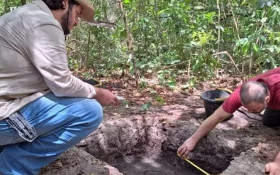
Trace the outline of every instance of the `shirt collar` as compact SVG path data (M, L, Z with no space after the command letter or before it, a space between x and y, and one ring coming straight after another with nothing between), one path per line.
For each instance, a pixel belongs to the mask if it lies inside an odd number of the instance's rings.
M33 4L37 5L38 7L51 16L54 17L51 11L47 5L41 0L36 0L32 2L34 3Z

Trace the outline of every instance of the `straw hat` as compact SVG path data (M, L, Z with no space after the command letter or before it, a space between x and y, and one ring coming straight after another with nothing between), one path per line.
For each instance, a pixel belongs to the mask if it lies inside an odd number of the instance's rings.
M89 21L93 20L94 14L94 9L92 5L90 4L89 0L74 0L77 2L82 6L81 18L87 21Z

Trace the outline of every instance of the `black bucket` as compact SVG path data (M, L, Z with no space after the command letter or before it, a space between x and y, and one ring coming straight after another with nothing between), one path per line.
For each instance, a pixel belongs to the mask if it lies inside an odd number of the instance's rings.
M219 108L223 103L226 99L227 98L230 96L231 92L228 90L214 89L216 90L211 90L203 92L200 97L203 101L204 103L204 107L206 112L206 116L208 117L215 112L215 110Z

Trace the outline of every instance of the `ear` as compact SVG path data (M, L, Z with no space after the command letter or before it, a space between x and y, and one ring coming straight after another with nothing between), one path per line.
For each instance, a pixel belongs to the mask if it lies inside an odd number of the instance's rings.
M66 8L68 4L68 0L64 0L62 1L63 9L67 9Z
M265 102L268 103L270 102L270 96L269 95L265 97Z

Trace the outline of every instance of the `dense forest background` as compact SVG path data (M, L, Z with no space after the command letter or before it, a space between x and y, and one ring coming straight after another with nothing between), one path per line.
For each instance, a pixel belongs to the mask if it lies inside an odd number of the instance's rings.
M91 0L96 10L95 23L91 24L83 22L67 38L67 47L70 68L74 71L82 73L86 77L106 76L111 74L130 75L138 82L144 77L151 76L157 77L163 85L172 86L176 83L178 75L183 75L187 77L186 87L195 86L197 81L212 78L224 73L246 75L256 74L280 65L280 61L278 57L280 50L280 2L275 0L168 0ZM2 15L24 4L31 2L31 0L5 0L0 2L0 11Z

